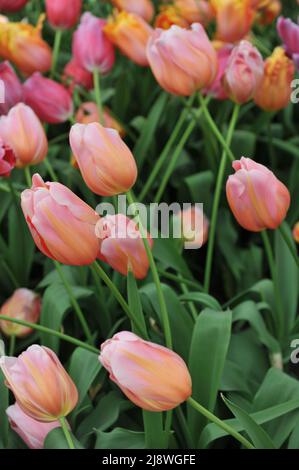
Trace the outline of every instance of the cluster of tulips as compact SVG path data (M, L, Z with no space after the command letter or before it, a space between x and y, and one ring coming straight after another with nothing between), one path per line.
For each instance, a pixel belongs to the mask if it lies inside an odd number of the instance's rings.
M291 200L287 187L266 167L250 158L234 156L230 147L239 112L241 106L251 101L264 111L277 112L289 104L292 90L291 86L299 60L299 26L289 19L280 17L277 22L277 31L282 43L264 60L250 29L257 22L263 26L272 22L281 14L280 0L176 0L164 3L156 13L151 0L111 0L114 10L108 18L99 18L88 12L82 13L82 0L46 0L46 19L56 32L53 52L42 36L43 14L35 27L25 22L12 22L5 16L0 17L0 77L5 87L5 100L0 106L0 175L8 181L14 168L24 169L29 188L21 193L21 207L35 244L44 255L58 263L73 266L95 266L97 258L125 277L132 273L136 279L144 279L151 268L158 290L159 282L152 252L154 242L136 216L133 220L121 214L102 217L70 189L58 181L54 171L50 168L53 181L47 182L36 172L30 181L30 167L47 161L49 166L47 131L48 125L71 122L69 140L74 166L79 169L86 186L97 196L112 197L125 193L134 207L136 201L131 192L138 178L137 164L131 151L124 141L125 129L101 102L100 77L109 74L117 59L116 48L131 61L142 67L149 67L161 88L172 95L191 98L190 105L197 112L194 101L198 97L201 111L223 150L217 181L212 221L193 210L192 217L203 217L202 232L189 234L188 239L208 241L208 268L204 287L209 288L220 194L225 182L225 170L230 159L235 173L229 176L226 183L227 202L237 222L245 229L252 232L278 229L286 217ZM43 346L32 345L17 358L10 355L1 357L1 369L17 403L6 409L10 424L30 448L42 448L47 434L56 427L62 426L70 446L74 446L70 434L70 426L65 419L76 406L78 399L77 388L53 351ZM99 359L111 378L134 404L148 411L168 411L192 397L192 381L186 364L172 349L167 341L167 348L145 340L139 328L138 335L124 330L102 344ZM0 330L7 336L24 337L32 332L32 325L38 322L41 309L41 298L29 289L18 289L1 308ZM208 109L210 99L232 101L235 105L227 136L223 137ZM72 58L59 78L57 71L59 49L64 32L76 27L72 37ZM18 12L29 2L25 0L0 0L0 12ZM96 101L83 102L76 110L76 94L81 90L94 91ZM243 436L226 426L226 430L247 447L253 447ZM113 289L112 283L97 263L97 269L106 285ZM212 22L217 27L212 41L207 31ZM299 242L299 222L293 232L295 240ZM166 341L168 321L164 315L163 325ZM178 217L183 226L187 214L181 213ZM118 297L119 303L126 309L126 302ZM166 312L162 294L161 311ZM86 330L86 320L81 318L82 326ZM194 404L203 415L205 410Z

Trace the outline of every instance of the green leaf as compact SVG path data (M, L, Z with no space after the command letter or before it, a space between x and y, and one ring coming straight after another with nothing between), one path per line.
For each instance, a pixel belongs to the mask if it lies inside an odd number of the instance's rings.
M189 301L193 302L198 303L206 307L213 309L217 311L221 311L222 310L221 306L217 300L213 297L207 294L199 292L190 292L187 294L181 295L180 298L181 301L189 302Z
M176 247L174 240L168 239L161 239L159 238L155 240L153 250L154 257L158 260L163 263L165 270L169 267L174 269L187 279L193 280L192 275L187 265L182 256L178 255L177 245Z
M191 202L196 203L203 203L206 213L209 213L209 208L211 205L211 200L210 196L212 187L214 180L214 176L213 172L209 171L202 171L202 172L190 175L184 179L184 184L188 189L188 191L191 197Z
M95 448L98 449L145 449L145 437L143 432L139 432L131 431L127 429L120 428L116 428L109 432L97 431L97 438Z
M47 436L45 440L44 447L46 449L69 449L69 445L68 444L62 428L58 427L58 428L53 429ZM82 445L71 432L70 432L72 440L75 446L75 449L85 449Z
M255 155L256 143L257 138L255 133L247 130L243 130L237 129L239 130L235 130L232 142L231 148L234 155Z
M247 378L243 371L241 367L230 360L226 359L224 366L221 382L220 389L224 391L237 391L249 397L251 396L251 392L247 382L251 378Z
M294 449L298 450L299 448L299 421L291 433L291 434L288 445L288 449Z
M5 379L3 374L1 370L0 371L0 424L1 422L0 429L0 446L6 447L7 445L8 435L8 431L9 427L8 420L6 414L6 409L8 408L9 404L9 392L8 388L5 384Z
M130 270L127 277L128 303L131 311L138 322L138 324L142 325L144 333L144 339L148 339L147 330L141 302L140 295L138 289L136 280L132 272ZM137 332L133 323L132 326L132 330L138 335L138 330Z

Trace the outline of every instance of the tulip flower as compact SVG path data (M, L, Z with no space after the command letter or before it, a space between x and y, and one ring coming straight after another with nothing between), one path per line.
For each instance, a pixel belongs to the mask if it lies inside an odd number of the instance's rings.
M51 49L47 43L41 38L41 33L43 18L41 19L36 27L24 22L17 23L7 22L0 22L0 56L4 59L8 60L15 64L25 75L29 75L37 71L46 72L51 68L52 56Z
M20 437L30 449L43 449L45 439L50 431L60 426L59 421L48 422L48 423L38 421L32 418L23 412L20 406L17 403L7 408L6 412L9 422L11 429L19 435Z
M16 167L21 168L28 165L35 165L43 161L47 154L48 150L48 144L45 132L40 121L32 109L24 104L20 103L12 108L7 115L0 118L0 136L3 140L14 152L16 159Z
M185 242L184 247L187 249L197 249L202 247L206 242L208 238L209 226L209 222L207 218L201 209L197 207L192 207L182 211L174 216L174 222L178 227L181 237Z
M99 112L97 104L93 102L86 102L82 103L77 112L75 118L77 123L84 124L88 124L96 122L98 123L100 120ZM125 130L118 121L111 116L111 113L108 108L104 108L104 127L108 128L116 129L122 138L125 134Z
M173 409L190 397L192 384L190 374L184 361L174 352L164 347L154 343L143 340L136 335L130 332L122 331L103 343L101 347L101 353L99 359L102 364L108 371L111 380L116 383L127 397L136 405L146 410L158 412Z
M14 153L12 149L3 142L1 138L0 139L0 177L9 177L16 164L16 158Z
M81 171L84 180L87 185L94 193L104 196L111 196L126 192L134 185L137 177L137 167L132 153L115 130L104 127L98 123L91 123L86 125L82 124L76 124L71 128L70 137L70 144L74 155Z
M252 99L256 91L260 85L263 79L264 69L264 64L263 59L258 50L247 41L243 40L233 49L228 62L224 76L225 89L232 100L239 104L243 104Z
M232 52L233 46L230 44L223 45L222 42L220 48L216 49L217 53L218 65L218 71L215 80L211 83L209 87L208 87L203 90L203 94L207 94L210 95L216 99L220 100L224 100L228 98L227 90L226 92L223 82L224 75Z
M288 56L292 58L298 69L299 67L299 24L294 22L288 18L280 17L277 22L277 30L280 37L284 45L285 50Z
M226 187L226 192L229 205L235 217L240 225L247 230L254 232L259 232L268 229L274 229L278 228L285 218L290 205L290 195L288 190L282 182L278 180L272 172L266 167L248 158L241 157L241 160L233 162L233 167L236 172L234 175L229 176Z
M293 237L296 242L299 243L299 222L297 222L294 227L293 230Z
M203 27L199 24L192 24L190 31L175 25L167 30L156 30L148 42L147 51L147 55L152 71L161 87L173 94L183 96L190 96L196 91L209 86L216 77L218 65L217 62L217 55Z
M143 18L145 21L150 22L154 15L154 8L153 4L151 0L111 0L112 4L119 10L124 10L130 13L136 14Z
M146 54L146 46L148 41L154 30L149 25L144 19L135 14L123 11L119 13L116 13L108 18L108 22L104 29L107 36L120 50L124 55L137 64L141 66L148 66L148 60Z
M257 19L260 24L265 25L272 23L276 17L280 14L282 7L280 0L259 0L258 5L258 17Z
M0 63L0 79L3 85L4 89L3 103L0 103L0 114L7 114L12 107L18 103L23 101L23 87L21 83L14 70L8 61Z
M250 32L255 16L256 12L251 3L252 0L210 0L211 7L213 8L216 19L217 30L216 37L221 41L233 43L242 39Z
M111 266L115 270L126 276L130 270L137 279L142 279L146 277L149 267L149 263L141 234L135 222L124 215L120 214L114 216L110 215L101 218L97 224L96 233L100 241L100 247L99 258ZM151 248L153 244L150 234L147 234L147 238Z
M47 17L49 22L53 28L62 29L68 29L73 27L78 21L80 17L82 6L82 0L45 0L46 11Z
M23 320L32 323L37 323L41 310L41 301L39 296L32 291L24 288L18 288L14 293L1 307L1 315L4 315L14 319ZM22 337L26 336L32 332L31 328L11 322L4 320L0 320L0 330L7 336L11 336Z
M80 65L75 58L72 58L64 68L63 79L70 82L70 90L73 91L74 86L78 85L90 90L93 88L93 77L92 73L88 71Z
M169 29L172 25L177 25L186 29L189 25L188 21L182 17L178 8L173 5L165 5L160 7L160 12L157 16L155 20L155 28L165 29Z
M73 56L78 63L89 72L99 71L102 75L108 73L114 65L115 55L113 46L109 39L104 35L103 29L107 22L100 18L98 18L87 12L82 15L80 24L73 36Z
M15 12L22 9L26 4L29 1L27 0L0 0L0 11L11 12Z
M281 47L277 47L272 54L265 62L264 76L260 85L257 89L254 98L255 103L265 111L278 111L288 106L290 102L291 94L292 90L291 85L295 75L295 66L292 60L287 57L285 52Z
M204 0L174 0L174 6L179 9L180 14L190 25L197 22L203 24L201 25L206 25L212 20L214 15L211 6L208 1Z
M63 367L55 353L48 348L37 345L32 345L17 358L15 357L2 356L0 366L5 377L7 386L10 388L14 395L17 403L25 414L38 421L45 423L56 421L68 415L76 406L78 399L78 393L75 385L72 380Z
M95 211L84 202L69 189L60 183L44 183L40 175L35 174L32 179L32 188L24 191L21 195L21 205L25 218L34 241L40 251L50 258L67 265L88 265L96 260L99 248L99 243L95 234L95 227L99 218Z
M73 104L71 95L69 91L59 83L47 78L43 77L40 73L36 72L24 83L24 96L26 104L30 106L41 120L48 123L61 123L67 121L73 114Z

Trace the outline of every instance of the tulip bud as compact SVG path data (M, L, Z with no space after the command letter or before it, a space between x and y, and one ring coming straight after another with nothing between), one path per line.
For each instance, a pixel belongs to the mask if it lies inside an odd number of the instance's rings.
M127 12L136 14L143 18L145 21L149 22L152 20L154 13L154 8L153 3L149 0L111 0L112 4L118 9L127 11Z
M43 77L40 73L36 72L24 83L24 96L26 104L30 106L41 120L48 123L61 123L67 121L73 114L73 104L70 92L63 86L59 83L47 78Z
M153 32L154 31L144 19L135 14L123 11L119 13L115 12L115 14L109 17L108 22L104 29L107 36L120 50L124 55L137 64L141 66L148 66L148 61L146 55L146 47L148 40Z
M32 291L24 288L15 290L14 294L1 306L1 315L4 315L14 319L23 320L32 323L37 323L41 310L41 301L39 296ZM4 320L0 320L0 328L5 335L8 336L24 337L31 333L32 329L28 327Z
M185 243L184 245L186 249L197 249L202 247L206 242L208 238L209 222L207 218L201 209L197 207L193 207L182 211L178 214L175 215L174 222L179 225L181 236Z
M4 59L8 60L15 64L24 74L29 75L35 72L35 71L46 72L50 69L52 61L52 56L51 49L47 43L42 39L41 34L43 20L43 16L41 19L36 27L24 22L17 23L7 22L0 22L0 56Z
M292 58L298 69L299 67L299 24L295 23L289 18L280 17L277 22L277 30L280 37L283 42L285 50L288 56Z
M297 244L298 242L299 244L299 222L297 222L294 227L293 230L293 237Z
M98 107L96 103L92 102L86 102L81 104L76 114L76 122L82 124L88 124L96 122L99 123L100 119ZM111 111L106 107L104 110L104 127L111 128L115 130L119 133L121 137L125 136L125 130L117 120L111 116Z
M116 383L127 397L136 405L146 410L156 412L169 410L174 408L185 401L190 397L192 384L190 374L184 361L174 352L157 344L143 340L136 335L130 332L123 331L113 336L113 338L104 342L101 347L101 354L99 359L102 364L108 371L111 380Z
M40 422L32 418L23 412L19 405L17 403L7 408L6 412L9 422L10 426L14 432L16 432L25 443L30 449L43 449L45 440L49 432L58 427L60 427L59 421L55 421L47 423Z
M88 71L79 64L75 58L72 58L70 62L65 66L64 70L63 79L70 82L70 90L73 91L74 87L77 85L81 86L90 91L93 87L93 77L92 73Z
M47 17L49 22L53 28L68 29L73 27L78 21L80 17L82 6L82 0L45 0L46 11Z
M65 186L59 183L44 183L40 175L35 174L32 179L32 188L22 192L21 197L21 205L28 226L36 245L41 252L50 258L67 265L88 265L92 263L96 260L99 248L99 243L95 234L95 227L99 217L91 207L90 207Z
M84 180L87 185L94 193L104 196L111 196L126 192L134 185L137 177L137 167L133 156L130 150L122 140L117 131L104 127L98 123L85 124L76 124L71 128L70 137L70 143L72 150L80 169Z
M207 25L213 18L213 11L208 1L204 0L174 0L174 6L178 8L182 17L191 25L193 23L200 23L203 25Z
M14 152L16 159L16 167L21 168L28 165L35 165L43 161L47 154L48 150L48 145L46 135L44 129L34 111L28 106L22 103L20 103L12 108L7 115L0 118L0 136L3 140Z
M2 81L4 88L4 103L0 103L0 114L7 114L12 107L18 103L23 101L23 88L21 83L14 70L8 61L0 63L0 80Z
M190 31L174 25L169 30L156 30L148 42L147 51L147 55L152 71L161 87L173 94L181 96L190 96L196 91L208 86L212 83L216 76L217 72L217 55L203 27L199 24L193 24Z
M0 0L0 11L11 12L15 12L21 9L25 6L28 1L29 0Z
M229 176L226 187L226 192L229 205L235 217L240 225L247 230L254 232L259 232L268 229L274 229L278 228L285 218L290 205L290 195L288 190L283 183L279 181L271 171L266 167L248 158L241 157L241 160L233 162L233 167L236 172L234 175Z
M255 103L260 107L266 111L278 111L288 106L289 105L292 91L291 84L294 78L295 70L294 63L286 56L285 52L281 47L277 47L269 58L265 62L264 77L260 85L257 89L254 98Z
M7 385L13 393L19 406L26 415L38 421L46 423L55 421L68 415L76 406L78 399L78 393L75 385L72 380L63 367L55 353L48 348L37 345L32 345L17 358L15 357L2 356L0 366L5 377Z
M98 18L87 12L82 15L80 24L73 36L73 55L77 62L84 68L90 72L97 70L102 74L108 73L114 65L115 55L113 46L104 34L103 29L107 22L100 18Z
M240 41L240 44L234 48L230 56L224 76L224 82L226 90L232 100L239 104L243 104L252 99L256 91L260 85L263 79L264 69L264 64L263 59L258 50L247 41Z
M10 147L5 144L4 143L0 137L0 177L9 177L16 164L16 158L14 153Z
M280 14L282 7L280 0L259 0L257 3L258 12L258 16L257 19L260 24L265 25L272 23L276 17Z
M120 214L113 216L107 216L100 219L96 228L96 233L100 241L100 247L99 258L110 265L113 269L126 276L130 270L137 279L142 279L146 277L149 267L149 263L141 234L135 222L124 215ZM151 248L153 244L150 234L147 234L147 238Z
M225 74L227 67L233 48L234 47L230 44L223 45L222 42L220 47L217 51L218 65L218 70L217 75L214 81L210 85L210 86L204 89L203 92L204 95L210 95L216 99L220 100L224 100L228 98L228 95L223 83L224 74ZM215 42L214 46L215 48Z
M217 34L217 39L227 42L233 43L242 39L248 34L252 26L255 16L255 11L251 4L251 0L210 0L211 7L212 7L216 16Z
M160 12L157 16L155 20L155 28L165 29L169 29L172 25L177 25L181 27L186 28L189 26L188 22L182 17L178 8L173 5L166 5L160 7Z

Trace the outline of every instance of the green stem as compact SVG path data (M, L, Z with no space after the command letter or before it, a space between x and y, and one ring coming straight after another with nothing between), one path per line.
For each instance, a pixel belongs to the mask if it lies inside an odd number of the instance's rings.
M229 145L222 135L216 124L209 111L207 107L206 102L202 95L199 92L198 96L200 104L204 115L211 130L223 148L226 152L229 158L234 162L235 158L231 150Z
M222 155L217 178L214 198L211 219L208 242L207 258L206 262L204 280L204 290L207 294L210 288L211 276L215 242L218 216L220 200L221 196L221 192L227 164L227 150L224 148ZM240 107L239 105L235 105L231 120L228 131L226 139L226 146L228 147L231 143L234 131L237 121L239 113Z
M127 194L128 203L132 206L135 216L138 222L139 228L146 252L150 266L152 274L156 288L160 307L161 315L165 338L166 346L172 350L172 340L171 331L168 314L167 308L158 272L154 259L150 245L148 241L146 233L139 216L138 210L136 209L135 202L134 198L130 190Z
M181 429L184 435L188 449L193 449L194 447L194 441L191 434L190 430L187 424L185 416L180 405L175 410L178 419L180 424Z
M106 303L103 291L103 287L101 281L101 280L98 275L97 271L94 265L90 265L90 267L94 281L96 287L98 302L103 312L103 316L105 321L105 326L107 330L110 330L112 325L111 324L111 316L109 313Z
M238 432L201 405L195 400L191 396L187 401L193 408L219 427L232 436L248 449L253 449L255 448L251 442L250 442Z
M97 107L98 107L99 119L100 124L104 125L104 115L102 101L101 93L100 78L100 72L96 69L94 69L93 74L93 78L95 95Z
M55 172L49 159L47 158L44 159L44 164L52 180L52 181L57 182L59 181L58 178L57 174Z
M54 47L53 46L52 64L51 71L50 75L52 79L53 78L55 74L56 70L56 67L60 49L63 30L61 29L57 29L55 32Z
M71 303L77 315L79 321L81 325L88 342L92 342L92 335L88 325L86 321L82 311L72 291L72 289L68 281L63 272L61 265L55 260L53 260L53 262L61 280L68 294Z
M196 282L185 278L180 276L174 275L176 274L169 273L160 269L158 269L159 274L163 277L167 279L171 280L181 285L184 284L197 290L202 291L203 289L204 288L200 284Z
M143 328L139 321L137 321L135 317L131 311L127 303L120 292L97 261L93 262L93 267L97 273L110 290L113 295L120 305L130 320L135 326L138 330L142 337L144 336Z
M75 338L52 329L33 323L22 320L17 319L3 315L0 315L0 320L2 320L28 327L34 330L38 331L55 336L63 340L94 353L99 355L100 351L98 349Z
M16 337L13 333L10 337L9 348L9 356L13 356L14 355L15 347Z
M31 188L32 184L32 180L31 175L30 168L28 165L24 167L24 172L27 186L30 188Z
M69 448L73 450L74 448L75 450L75 446L74 444L70 433L68 428L67 423L64 417L60 417L59 420L60 424L66 438Z
M292 242L289 237L287 232L286 232L284 224L282 224L278 229L288 247L291 254L298 268L299 268L299 260L296 249L292 243Z

